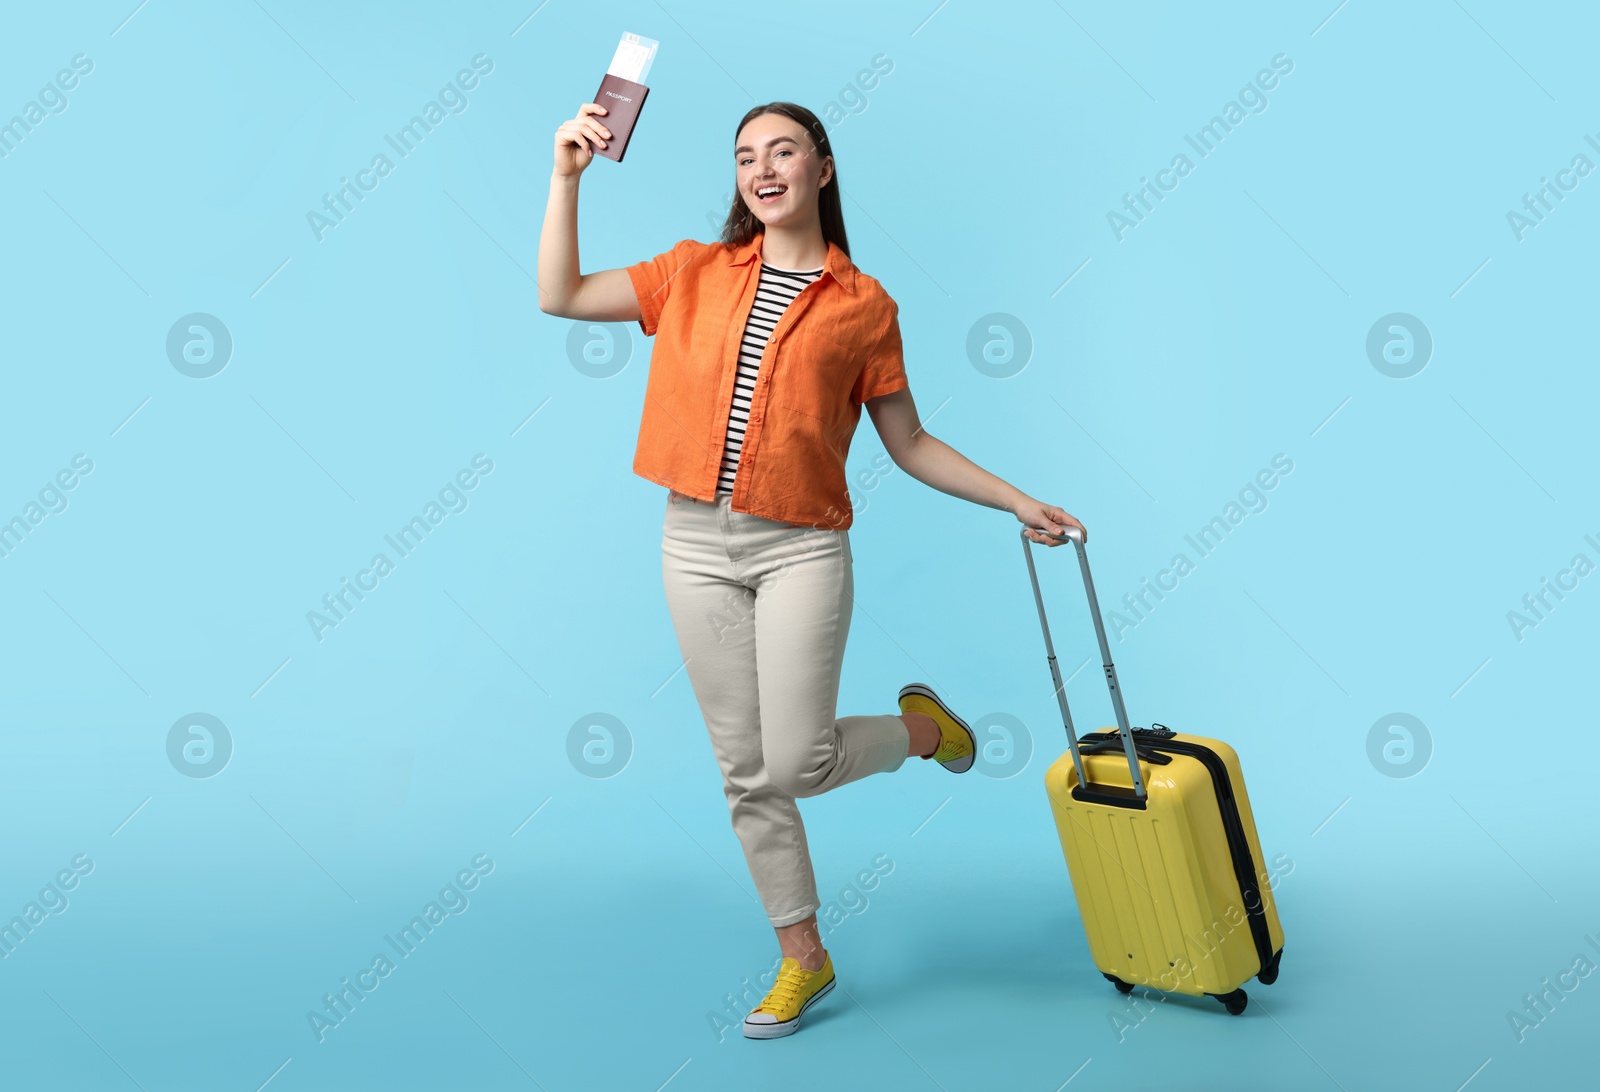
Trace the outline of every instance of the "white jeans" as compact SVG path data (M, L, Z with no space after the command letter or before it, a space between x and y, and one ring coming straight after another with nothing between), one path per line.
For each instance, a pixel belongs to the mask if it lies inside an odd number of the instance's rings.
M805 527L731 510L728 494L708 503L669 490L662 541L664 590L686 667L720 767L733 826L768 918L776 928L800 922L820 908L805 832L795 798L816 795L871 774L897 770L907 757L909 735L899 715L836 716L841 667L853 605L853 575L848 530Z

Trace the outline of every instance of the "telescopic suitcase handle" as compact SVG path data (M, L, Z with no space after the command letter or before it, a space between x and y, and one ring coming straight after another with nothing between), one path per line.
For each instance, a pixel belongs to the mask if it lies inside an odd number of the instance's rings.
M1147 795L1138 764L1134 741L1091 576L1082 529L1070 525L1062 535L1040 531L1053 537L1069 539L1075 546L1103 661L1103 668L1117 720L1120 738L1129 765L1135 796L1143 800ZM1043 633L1048 662L1080 785L1088 784L1057 661L1054 652L1027 531L1024 527L1021 531L1022 546L1027 564Z

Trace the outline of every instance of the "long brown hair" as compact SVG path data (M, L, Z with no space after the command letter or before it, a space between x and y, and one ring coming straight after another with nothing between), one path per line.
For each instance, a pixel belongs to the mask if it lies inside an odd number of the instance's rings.
M753 107L740 121L735 131L735 142L746 124L763 114L778 114L798 123L810 135L819 158L833 155L830 141L822 124L812 111L793 102L777 101ZM832 177L818 192L818 211L824 244L833 243L848 256L849 249L839 193L838 163L835 157ZM748 242L764 228L745 203L742 193L735 187L733 200L721 232L721 242L730 246L739 246Z

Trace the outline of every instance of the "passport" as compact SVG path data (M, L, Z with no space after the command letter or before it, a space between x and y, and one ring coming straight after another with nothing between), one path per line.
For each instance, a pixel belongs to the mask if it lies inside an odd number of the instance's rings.
M605 148L596 148L594 153L621 163L649 89L644 83L657 51L659 42L628 33L624 33L611 63L593 100L608 111L598 119L612 134Z

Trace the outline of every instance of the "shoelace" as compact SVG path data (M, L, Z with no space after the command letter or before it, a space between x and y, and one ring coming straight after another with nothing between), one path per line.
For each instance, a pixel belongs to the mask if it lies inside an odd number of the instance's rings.
M785 968L780 971L777 979L767 997L756 1010L779 1014L794 1002L798 996L807 975L818 972L806 972L802 969L793 970Z

